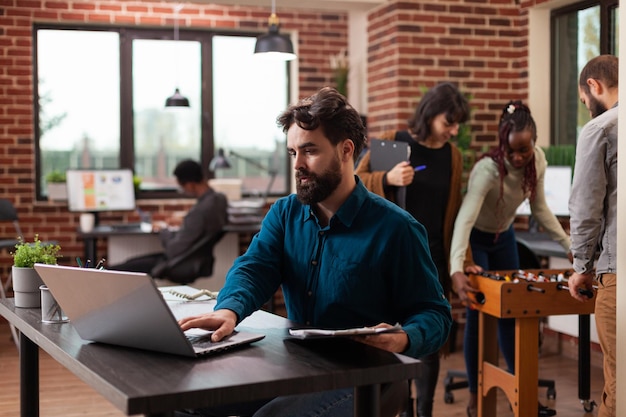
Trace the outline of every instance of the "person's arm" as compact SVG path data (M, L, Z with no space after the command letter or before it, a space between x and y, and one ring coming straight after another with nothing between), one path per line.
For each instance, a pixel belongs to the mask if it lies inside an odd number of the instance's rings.
M447 340L452 321L450 307L439 282L437 270L430 256L426 229L412 218L401 230L393 232L393 239L387 245L392 253L397 255L385 265L386 276L389 281L389 297L383 301L393 308L395 317L404 317L400 322L406 335L406 340L403 334L384 334L378 341L380 345L388 350L401 348L406 342L406 348L400 352L409 356L419 358L439 350ZM392 325L395 323L386 323L385 325Z
M207 330L215 330L211 340L218 341L232 333L236 325L253 312L259 309L275 292L281 283L280 264L282 249L282 237L278 211L275 203L264 218L260 232L254 237L245 254L236 259L233 265L227 274L224 287L219 291L217 304L212 312L197 316L187 317L178 321L182 329L201 328Z
M499 180L491 159L486 159L478 162L473 168L468 181L468 188L455 222L451 245L450 260L450 271L452 282L452 289L463 303L469 302L468 293L474 291L469 282L468 273L478 273L483 269L478 266L466 262L466 257L470 250L469 237L484 203L486 195L494 186L498 185Z
M215 310L226 309L233 311L237 316L237 323L258 309L271 298L282 283L281 263L283 258L284 227L281 218L281 212L283 205L280 200L273 204L263 220L261 230L254 237L244 255L237 258L226 276L224 287L220 290Z
M577 273L586 274L593 270L598 241L602 231L604 219L604 204L608 180L606 175L604 154L607 146L604 140L604 133L602 129L592 123L588 123L581 133L576 150L576 161L572 186L569 203L570 222L571 251L574 258L574 269Z
M469 246L469 239L471 231L474 226L482 208L486 195L494 186L498 185L498 181L497 171L489 165L493 163L491 159L485 159L478 162L473 168L468 181L468 189L458 213L455 222L451 245L450 262L450 273L463 272L464 268L465 255Z
M446 211L444 219L444 248L447 255L447 262L450 263L450 253L452 237L454 229L454 224L461 206L463 200L462 189L462 177L464 168L463 161L463 157L461 152L456 145L450 143L452 151L451 154L451 169L450 188L446 207ZM464 270L474 265L471 249L468 244L463 266Z

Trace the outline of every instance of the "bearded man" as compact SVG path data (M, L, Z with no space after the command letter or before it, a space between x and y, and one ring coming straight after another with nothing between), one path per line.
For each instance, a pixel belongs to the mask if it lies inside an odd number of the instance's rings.
M293 161L297 193L280 199L272 206L245 254L237 259L227 276L213 312L179 321L183 330L194 328L214 330L212 338L216 341L230 334L239 322L259 308L282 286L288 318L302 325L326 328L387 327L400 322L403 331L357 338L362 342L390 351L418 358L437 351L447 339L451 323L450 306L444 295L429 251L426 229L409 214L392 203L368 191L354 173L354 163L366 143L365 129L358 112L347 103L346 98L331 88L324 88L315 94L286 109L277 120L287 134L287 147ZM227 410L204 409L178 414L211 416L236 415L270 416L317 415L332 416L353 415L353 388L332 391L276 398L255 404L242 404ZM407 404L408 386L407 382L385 386L381 395L384 415L394 416Z

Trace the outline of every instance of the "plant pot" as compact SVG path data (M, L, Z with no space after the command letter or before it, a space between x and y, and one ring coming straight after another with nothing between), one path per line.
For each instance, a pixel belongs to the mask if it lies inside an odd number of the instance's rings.
M53 201L67 201L67 187L66 183L48 183L47 186L48 200Z
M15 306L22 308L39 308L41 305L41 299L39 287L44 284L40 277L34 268L22 267L18 267L12 266L12 282L15 299Z

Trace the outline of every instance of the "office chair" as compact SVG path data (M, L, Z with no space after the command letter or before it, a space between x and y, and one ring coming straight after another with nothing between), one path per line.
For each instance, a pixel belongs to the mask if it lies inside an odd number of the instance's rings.
M444 402L451 405L454 401L454 395L451 391L468 387L467 376L466 371L454 370L449 370L444 379ZM541 269L541 262L534 252L524 244L518 241L517 246L520 269ZM538 386L547 388L546 395L548 399L556 399L555 380L539 379ZM541 345L541 336L540 343Z
M10 222L13 224L16 238L12 239L4 239L0 240L0 250L13 250L19 242L18 238L23 236L19 223L16 209L10 201L6 199L0 199L0 222ZM7 280L5 283L0 275L0 296L2 299L6 299L6 293L11 285L11 269L9 269ZM10 328L12 336L17 347L19 347L19 341L16 329L11 323Z
M227 232L223 231L214 235L206 236L198 241L186 252L168 260L167 263L160 263L152 270L150 275L154 278L166 279L181 284L189 284L201 277L210 277L213 272L214 259L213 250L215 245L222 239Z

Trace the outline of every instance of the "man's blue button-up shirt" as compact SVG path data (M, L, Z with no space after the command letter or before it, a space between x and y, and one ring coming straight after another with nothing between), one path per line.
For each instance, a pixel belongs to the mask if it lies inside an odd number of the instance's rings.
M355 190L330 220L328 226L321 227L310 205L303 205L294 194L278 200L271 208L263 221L261 230L254 238L245 254L238 258L227 275L225 287L220 291L216 309L226 308L235 312L241 320L262 306L282 285L289 320L305 325L327 328L345 328L376 325L382 322L393 324L399 322L408 335L410 343L405 355L420 357L438 350L447 339L451 323L450 306L443 293L430 255L425 228L406 212L384 199L368 191L357 178Z

